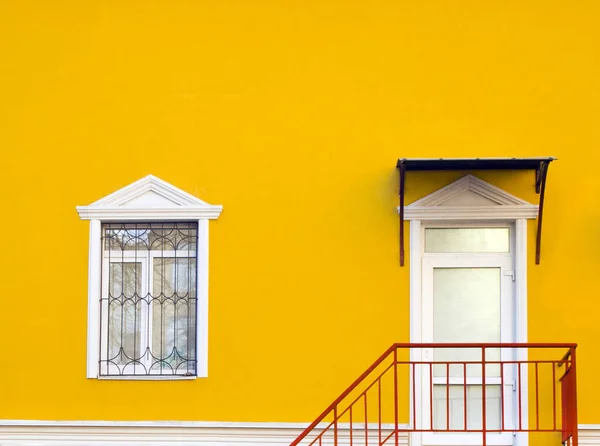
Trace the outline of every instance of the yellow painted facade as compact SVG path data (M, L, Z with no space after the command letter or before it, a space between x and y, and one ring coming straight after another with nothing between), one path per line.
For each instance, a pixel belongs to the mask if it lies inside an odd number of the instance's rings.
M0 195L2 244L0 310L0 419L101 420L310 421L390 343L409 341L409 268L398 265L397 157L557 156L549 171L541 266L534 265L535 222L529 221L529 342L578 342L579 422L599 424L597 375L600 302L598 298L600 178L593 169L600 142L600 58L600 3L545 1L278 1L0 2ZM88 223L79 219L74 206L88 204L150 173L225 209L219 220L210 222L209 378L183 382L109 381L86 379ZM477 176L534 204L533 173L474 172ZM407 199L409 203L464 175L453 173L408 174Z

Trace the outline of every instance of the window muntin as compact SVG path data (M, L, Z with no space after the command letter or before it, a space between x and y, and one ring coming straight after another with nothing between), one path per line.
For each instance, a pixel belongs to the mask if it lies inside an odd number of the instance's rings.
M196 376L197 261L196 257L198 224L192 222L170 223L144 223L102 224L102 246L103 254L101 311L100 376L139 376L147 375Z

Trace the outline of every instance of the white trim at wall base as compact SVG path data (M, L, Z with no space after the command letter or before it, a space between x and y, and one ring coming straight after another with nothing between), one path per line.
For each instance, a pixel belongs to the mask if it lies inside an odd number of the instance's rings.
M138 422L112 421L47 421L25 420L0 420L0 446L56 446L60 445L77 446L118 446L155 445L174 446L178 445L195 446L258 446L267 444L271 446L288 446L302 431L310 423L255 423L233 422L179 422L175 421L155 422L150 421ZM600 446L600 425L580 424L579 429L579 444L590 446ZM349 445L349 434L348 423L339 426L339 446ZM408 434L401 432L398 443L402 446L408 446ZM393 427L389 425L382 425L382 435L388 436L392 431ZM334 442L328 437L322 444L331 446ZM370 424L369 429L376 433L377 426ZM354 428L354 435L360 435L360 429ZM400 428L408 428L405 424Z
M600 446L600 424L579 424L579 444L582 445L596 446Z
M50 421L0 420L0 445L56 446L60 445L85 446L117 445L121 446L150 445L173 446L177 445L198 446L258 446L268 444L272 446L289 446L309 423L252 423L230 422L129 422L85 421ZM349 426L346 422L338 427L338 444L342 446L349 445ZM388 436L394 430L392 425L382 425L382 435ZM372 440L376 444L377 425L369 425L369 431L373 433ZM408 435L402 434L399 441L402 446L408 446ZM324 438L323 445L333 445L333 438ZM361 430L355 426L353 430L354 435L361 435Z

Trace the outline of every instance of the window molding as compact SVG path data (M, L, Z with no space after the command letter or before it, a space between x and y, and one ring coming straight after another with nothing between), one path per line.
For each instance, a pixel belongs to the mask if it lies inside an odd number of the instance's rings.
M152 175L149 175L87 206L76 206L80 218L84 220L119 221L152 220L180 220L217 219L222 211L222 205L211 205L188 193Z
M101 226L103 222L125 222L145 220L150 222L173 221L194 221L198 222L197 244L197 307L196 334L197 378L208 377L208 254L209 248L208 219L217 219L222 211L222 206L209 204L152 175L149 175L87 206L76 206L77 211L81 220L90 220L88 274L87 374L87 378L99 378L100 327L101 267L102 263L101 236ZM149 376L127 377L127 379L154 379ZM178 380L182 377L172 376L172 380ZM164 375L155 379L165 379Z
M537 218L537 206L520 199L472 175L468 175L404 207L404 218L410 221L409 244L410 310L410 343L423 343L421 325L423 308L422 283L422 255L424 246L423 229L437 222L444 222L451 225L478 225L497 222L514 223L514 240L515 286L514 290L515 308L515 342L527 343L527 220ZM528 446L528 433L516 433L513 446ZM410 433L410 441L413 446L421 446L423 442L422 433ZM528 414L528 398L522 394L521 405L524 414ZM517 349L518 360L527 360L527 349ZM419 352L415 351L411 360L418 361L422 360ZM522 387L528 389L528 376L523 376ZM415 382L417 389L421 388L421 378L417 376ZM528 417L523 416L523 427L527 429Z

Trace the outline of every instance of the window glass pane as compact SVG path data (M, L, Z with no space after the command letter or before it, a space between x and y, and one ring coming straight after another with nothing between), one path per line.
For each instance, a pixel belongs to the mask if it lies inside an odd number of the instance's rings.
M195 336L196 258L155 258L153 262L153 283L152 326L152 349L156 358L154 368L159 370L164 369L175 372L177 370L186 369L195 356L194 342Z
M147 225L139 224L122 224L118 225L105 225L104 229L105 247L106 250L117 251L124 251L145 250L149 250L148 234L149 236L149 229Z
M130 263L109 263L109 273L108 338L108 359L117 364L124 365L133 365L139 361L141 354L140 350L141 340L142 304L140 299L142 280L142 267L141 263L128 262Z
M501 272L500 268L433 268L433 298L434 302L433 343L500 343L500 329L501 325L500 314L500 282ZM481 349L434 349L434 361L481 361ZM472 364L467 366L467 376L482 376L481 365ZM499 349L486 349L486 361L496 361L500 359ZM487 376L499 376L499 365L489 364L485 367ZM450 366L450 376L464 376L464 367L457 366ZM434 365L434 376L446 376L446 365Z
M191 294L195 295L196 271L196 259L191 257L179 258L169 258L162 257L153 259L153 295L157 296L162 295L165 297L172 297L176 295L180 298L186 297Z
M425 252L430 253L476 253L509 252L510 248L510 232L509 228L501 227L496 228L425 228Z
M152 225L148 235L150 246L152 250L159 250L170 251L177 250L182 252L182 254L186 251L196 251L196 229L183 227L181 224L155 224Z
M195 225L188 223L153 223L151 224L140 223L136 224L114 224L104 225L104 229L105 249L113 251L134 251L147 250L192 252L196 251L197 237L197 231Z

